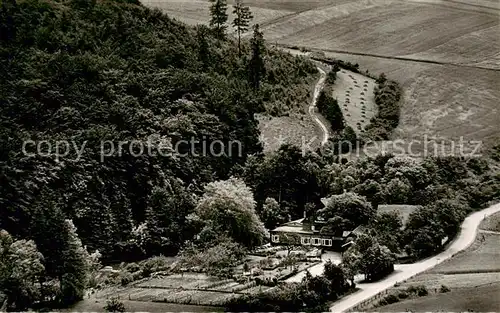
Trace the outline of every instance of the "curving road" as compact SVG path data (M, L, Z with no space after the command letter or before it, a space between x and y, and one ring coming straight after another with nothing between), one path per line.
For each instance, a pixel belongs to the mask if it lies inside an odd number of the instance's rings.
M310 106L309 107L309 114L314 121L319 125L322 130L323 134L323 139L322 137L321 145L325 145L328 141L329 137L329 133L328 128L321 120L319 117L319 115L316 111L316 104L320 93L324 86L324 85L326 78L326 72L319 67L318 68L318 69L320 73L320 78L318 82L315 87L313 98L313 99Z
M343 312L352 308L362 302L391 287L396 283L406 280L418 274L431 268L455 255L455 254L468 248L475 240L479 225L483 219L495 213L500 212L500 203L488 208L472 214L467 217L462 224L460 232L456 238L446 250L437 255L413 264L409 264L397 266L395 272L383 281L372 283L359 284L357 285L361 290L343 298L335 303L330 308L330 312Z

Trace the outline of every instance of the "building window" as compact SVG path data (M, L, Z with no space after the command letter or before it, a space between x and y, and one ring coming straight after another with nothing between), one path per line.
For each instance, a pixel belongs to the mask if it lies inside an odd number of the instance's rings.
M317 238L313 238L312 240L312 244L315 245L321 245L321 239Z
M304 245L310 245L310 238L308 237L302 237L301 239L301 243Z
M272 239L271 237L272 242L279 243L279 235L272 235Z
M326 246L332 246L332 240L330 239L323 239L322 242L323 240L323 245Z

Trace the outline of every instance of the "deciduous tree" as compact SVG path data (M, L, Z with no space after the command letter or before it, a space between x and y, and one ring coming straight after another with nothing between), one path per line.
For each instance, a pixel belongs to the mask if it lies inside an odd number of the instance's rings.
M208 184L205 188L205 191L195 210L196 217L204 224L204 228L211 228L215 233L222 234L226 234L231 238L247 247L254 247L260 245L267 235L264 226L256 213L255 204L251 190L247 187L243 181L234 178L224 181L219 181Z
M233 26L236 30L238 37L238 52L241 57L241 35L248 31L251 19L253 19L253 16L251 12L249 7L244 5L242 0L237 0L233 6L233 13L235 17L233 21Z
M318 211L319 215L326 219L331 218L335 216L339 216L350 221L353 224L350 226L354 226L362 224L367 224L376 215L376 211L368 201L364 197L352 192L347 192L340 195L334 195L327 199L327 205L322 209Z
M262 219L266 228L271 229L282 223L286 222L288 219L288 209L282 208L274 198L267 197L262 209L262 214L261 212Z
M22 311L28 309L34 302L42 300L42 294L41 287L39 283L44 273L43 256L38 250L35 243L31 240L19 240L15 241L6 231L0 229L0 289L7 297L7 308L11 310Z

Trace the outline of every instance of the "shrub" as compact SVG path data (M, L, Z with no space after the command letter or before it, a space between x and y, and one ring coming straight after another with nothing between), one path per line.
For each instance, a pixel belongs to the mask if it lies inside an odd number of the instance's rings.
M420 287L417 292L417 295L421 297L424 296L428 295L428 291L425 286L420 286Z
M124 304L116 298L112 298L106 302L106 306L105 304L104 309L106 312L125 312L126 310Z
M337 72L340 71L338 64L335 64L332 70L328 73L326 81L327 84L334 84L336 80L337 76Z
M428 295L428 291L426 287L424 285L420 285L418 286L412 286L408 287L406 291L411 294L414 294L420 297Z
M125 270L131 273L133 273L139 271L141 269L139 265L137 263L131 262L133 263L130 263L125 266Z
M274 276L272 277L258 277L255 279L256 283L259 287L261 285L263 286L274 287L278 284L278 280L276 276L275 278Z
M153 273L161 271L166 271L170 269L170 264L171 266L172 261L163 256L156 256L141 262L140 268L141 267L142 268L141 273L142 271L142 276L145 277L149 276ZM132 268L134 268L133 265Z
M195 268L199 268L202 272L221 277L231 277L233 268L242 260L245 255L246 251L242 246L236 243L229 238L225 237L220 237L215 241L213 246L207 248L207 247L192 245L186 247L181 251L178 267Z
M445 293L450 291L450 288L445 285L441 285L440 289L440 293Z
M377 115L371 120L371 124L367 126L368 133L371 139L376 140L388 140L393 129L397 127L399 123L400 108L399 103L401 96L401 90L398 84L394 81L380 80L378 86L375 90L375 101L378 108Z
M405 299L409 297L409 296L408 292L404 291L398 293L398 298L401 299Z
M394 303L399 302L399 298L395 295L394 294L390 294L386 296L385 295L384 299L387 304L391 304Z

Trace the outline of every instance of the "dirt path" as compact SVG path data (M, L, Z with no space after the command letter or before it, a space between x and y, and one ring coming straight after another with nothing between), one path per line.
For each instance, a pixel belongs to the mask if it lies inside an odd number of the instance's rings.
M330 312L344 312L354 307L360 303L391 287L397 282L401 282L429 269L450 258L457 253L466 249L473 243L478 232L478 228L483 219L497 212L500 212L500 204L496 204L488 208L470 215L465 219L461 226L460 234L456 238L446 250L437 255L413 264L408 264L396 267L395 272L387 278L381 281L373 283L360 283L357 285L361 290L348 296L335 303L330 308Z
M326 78L326 73L322 68L318 67L321 76L316 85L314 92L313 99L309 108L309 114L314 121L319 125L322 130L323 134L323 139L322 137L321 145L325 145L328 141L329 137L329 132L327 127L320 119L316 109L316 104L320 93L324 86Z

